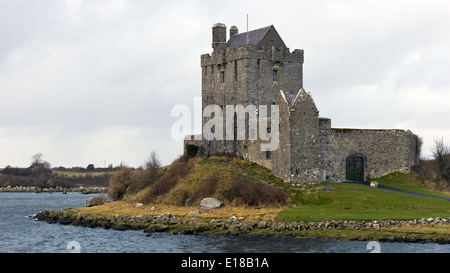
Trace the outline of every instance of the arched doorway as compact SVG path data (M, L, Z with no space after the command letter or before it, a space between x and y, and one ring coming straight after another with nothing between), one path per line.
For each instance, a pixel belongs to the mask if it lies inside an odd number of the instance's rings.
M347 180L356 181L364 181L364 159L362 156L358 155L351 155L347 157L346 162L346 178Z

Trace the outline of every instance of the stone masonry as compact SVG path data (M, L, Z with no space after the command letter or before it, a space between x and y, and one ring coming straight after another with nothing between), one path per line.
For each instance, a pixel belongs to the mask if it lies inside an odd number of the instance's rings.
M395 171L408 172L412 166L417 165L418 157L417 136L407 130L379 130L332 128L330 119L319 117L319 112L310 93L303 90L303 70L304 52L300 48L290 52L273 25L239 34L237 27L231 26L228 41L225 24L217 23L212 28L212 54L201 54L202 80L202 109L209 105L216 105L222 109L225 118L227 105L244 105L266 106L279 105L279 145L275 151L262 151L260 147L263 140L248 140L249 126L246 126L245 140L237 140L236 129L236 122L234 122L234 138L227 141L225 129L221 139L208 140L201 136L187 136L183 145L195 145L199 147L198 156L209 156L217 154L229 154L241 157L257 163L271 169L273 173L289 183L307 183L323 181L340 182L347 180L364 180L369 177L379 177ZM202 126L212 117L203 117ZM251 118L249 114L246 118L246 125ZM271 119L270 114L267 118L268 125Z

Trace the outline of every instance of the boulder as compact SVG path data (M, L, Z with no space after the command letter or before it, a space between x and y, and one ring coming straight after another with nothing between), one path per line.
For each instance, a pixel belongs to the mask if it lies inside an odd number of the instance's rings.
M373 188L378 188L378 182L374 181L373 181L371 182L370 183L370 187Z
M262 221L264 222L259 222L257 226L257 227L261 229L265 229L267 226L266 222Z
M107 198L103 195L99 195L101 196L88 198L85 201L85 205L86 207L90 207L100 205L102 205L108 202Z
M203 198L200 203L199 208L207 210L219 208L223 206L223 201L221 201L215 198Z

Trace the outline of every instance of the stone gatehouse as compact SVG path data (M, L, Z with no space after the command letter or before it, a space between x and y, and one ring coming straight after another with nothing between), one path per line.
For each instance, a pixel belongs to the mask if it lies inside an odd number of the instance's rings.
M261 144L267 142L260 139L236 138L237 121L233 123L235 137L230 140L226 136L226 132L222 131L223 138L205 139L205 128L201 136L186 136L183 146L194 145L198 147L198 156L209 156L217 154L230 154L255 162L272 170L273 174L290 183L307 183L323 181L340 182L347 180L363 181L370 177L379 177L392 172L408 172L410 168L418 163L418 138L411 131L398 129L386 130L332 128L330 119L319 117L319 112L310 93L303 90L303 71L304 51L300 49L290 50L283 41L273 25L239 34L236 26L230 27L228 40L225 24L217 23L212 28L212 54L201 54L202 80L202 109L209 105L218 105L226 117L227 105L260 106L278 106L279 112L278 128L267 128L267 132L273 131L273 137L278 137L277 149L269 151L260 150ZM208 119L204 116L202 124L204 129ZM270 125L272 118L269 113L266 122ZM253 118L249 115L245 117L247 124ZM249 125L244 133L249 136Z

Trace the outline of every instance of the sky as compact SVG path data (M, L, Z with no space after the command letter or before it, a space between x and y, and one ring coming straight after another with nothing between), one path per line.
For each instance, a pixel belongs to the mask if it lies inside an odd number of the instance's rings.
M134 167L141 166L154 150L164 165L168 164L183 152L183 142L171 137L171 127L178 118L170 116L173 106L181 104L193 108L195 98L201 96L201 78L200 55L212 52L211 26L220 22L229 27L236 25L241 33L246 31L247 17L249 30L273 25L291 51L304 49L304 89L311 93L322 117L331 118L334 128L408 129L423 138L423 157L430 157L435 138L441 138L450 146L450 5L450 1L401 0L391 1L338 1L316 0L290 1L205 1L49 0L0 0L0 168L7 166L28 167L33 155L40 152L53 167L86 167L89 163L99 167L123 164Z

